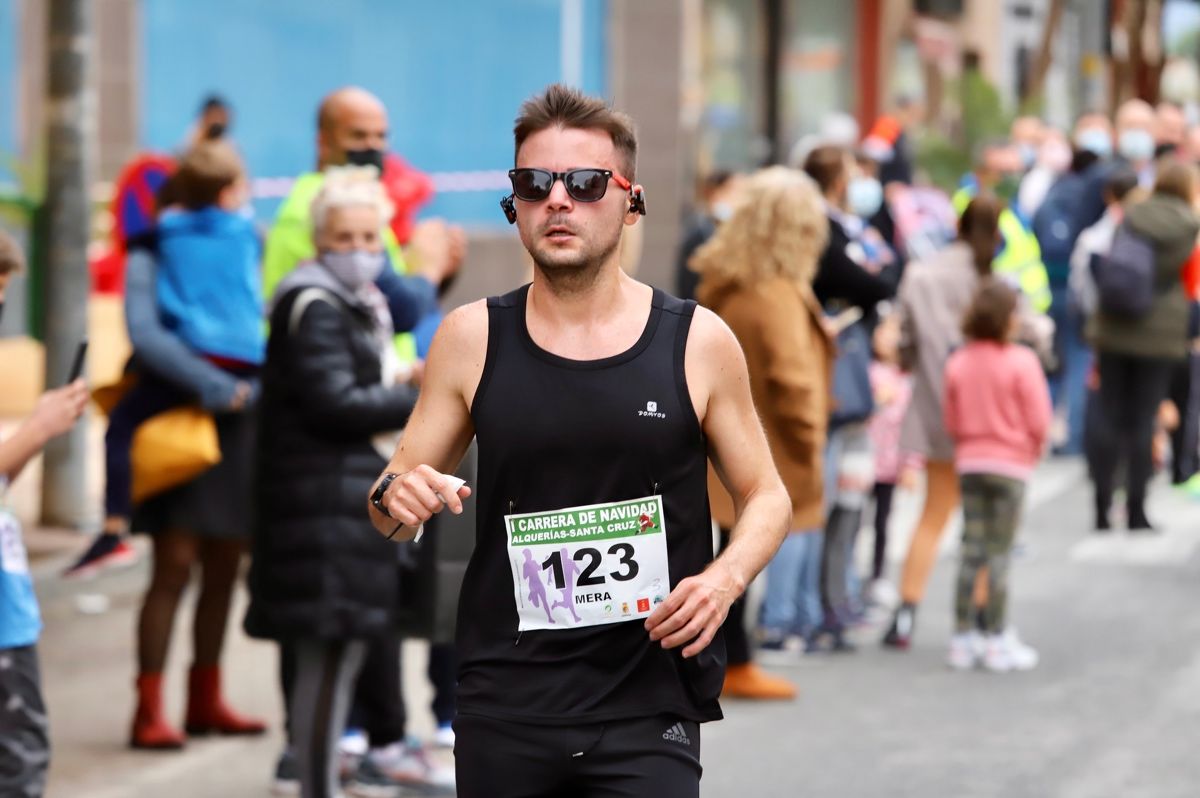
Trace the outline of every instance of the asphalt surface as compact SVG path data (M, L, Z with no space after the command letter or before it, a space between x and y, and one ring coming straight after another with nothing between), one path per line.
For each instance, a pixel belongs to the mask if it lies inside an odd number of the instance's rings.
M943 665L950 624L955 531L950 531L919 619L913 650L903 654L880 649L876 626L856 630L857 654L808 656L789 652L770 660L770 669L797 682L802 692L797 702L778 704L725 701L726 720L703 728L704 796L928 797L1053 796L1057 798L1192 798L1200 793L1200 562L1200 503L1158 484L1149 505L1163 532L1152 537L1090 534L1088 494L1079 464L1054 462L1040 470L1030 490L1021 554L1014 564L1010 613L1025 639L1041 651L1041 666L1029 674L952 673ZM238 627L245 600L240 595L229 636L226 682L235 707L273 720L272 734L256 740L200 740L176 754L148 754L125 749L132 706L134 613L145 578L144 564L82 585L56 579L61 558L36 565L47 628L40 646L54 750L49 796L100 798L264 797L281 743L275 648L246 638ZM423 647L411 642L405 649L405 684L414 734L432 733ZM182 716L184 673L190 658L189 608L184 608L173 642L167 695L173 718ZM888 568L897 573L918 498L906 495L899 500Z

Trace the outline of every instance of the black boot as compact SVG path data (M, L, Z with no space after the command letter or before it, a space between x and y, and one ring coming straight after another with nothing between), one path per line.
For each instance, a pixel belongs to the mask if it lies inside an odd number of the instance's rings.
M1111 524L1109 515L1111 503L1111 495L1098 490L1095 500L1095 524L1094 531L1098 533L1105 533L1111 531Z
M896 611L892 623L882 641L882 645L903 650L908 650L915 625L916 604L904 603Z
M857 650L856 646L846 638L845 634L846 630L845 626L839 624L837 627L829 630L832 640L832 651L836 653L852 653Z
M1128 529L1130 532L1147 533L1151 533L1156 531L1155 527L1151 524L1146 515L1143 503L1136 503L1130 502L1128 505Z

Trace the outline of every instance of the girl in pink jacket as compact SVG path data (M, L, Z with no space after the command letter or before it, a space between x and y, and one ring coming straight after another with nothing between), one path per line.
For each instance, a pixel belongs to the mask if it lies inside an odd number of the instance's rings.
M955 445L955 463L962 491L964 520L961 562L955 597L956 631L950 646L949 665L963 670L981 663L992 671L1027 670L1037 666L1037 651L1023 644L1006 622L1007 578L1010 551L1017 531L1025 484L1043 454L1052 415L1048 386L1037 357L1030 349L1011 343L1017 328L1017 295L1012 288L994 279L982 283L965 317L964 330L968 343L950 356L945 369L944 404L945 426ZM986 642L972 628L972 591L979 570L987 568L989 587Z

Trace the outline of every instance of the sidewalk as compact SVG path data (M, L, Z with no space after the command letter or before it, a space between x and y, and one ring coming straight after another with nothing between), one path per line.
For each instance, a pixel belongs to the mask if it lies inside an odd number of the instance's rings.
M126 746L133 707L136 613L148 578L149 538L135 535L133 543L143 556L136 566L89 581L64 581L59 576L90 541L90 532L37 526L42 458L32 461L9 491L9 503L22 520L45 627L39 646L44 691L50 717L53 757L47 798L192 798L265 796L282 746L282 709L275 644L249 639L240 629L246 606L244 579L239 581L227 634L224 681L232 705L245 713L268 719L273 727L265 738L214 738L192 742L184 753L133 752ZM404 694L408 704L409 733L428 739L436 729L430 707L433 695L425 675L429 648L419 641L404 644ZM169 716L182 727L186 673L191 653L191 621L196 592L193 584L181 602L167 666L166 699ZM95 509L98 529L101 500L104 419L93 417L89 430L87 484L82 499ZM0 420L0 434L8 434L16 421ZM435 754L448 761L449 753Z
M160 798L254 797L266 795L276 760L282 748L282 701L278 684L278 662L275 644L250 639L240 630L246 607L245 590L239 586L230 618L223 681L232 705L245 713L269 720L272 729L262 738L211 738L192 741L183 753L134 752L126 746L133 707L134 637L137 608L148 576L147 557L130 569L107 574L91 582L65 582L56 576L71 558L47 557L35 569L46 629L39 646L54 752L47 798ZM409 716L408 732L429 740L435 728L430 706L433 696L426 677L427 645L412 641L404 645L404 690ZM182 726L195 590L191 588L180 607L169 656L165 692L169 718ZM94 615L94 596L103 596L108 608ZM148 540L139 537L134 543L145 554ZM448 762L450 754L436 753Z
M727 719L704 727L704 796L941 796L1063 795L1072 798L1107 798L1112 795L1190 796L1200 774L1190 734L1200 722L1200 616L1193 612L1200 545L1200 504L1156 481L1149 509L1165 531L1157 538L1091 534L1087 528L1088 489L1078 463L1053 461L1040 468L1030 487L1027 520L1021 533L1027 549L1015 562L1013 612L1025 636L1042 651L1043 664L1030 675L953 674L944 667L954 558L944 555L936 566L912 651L901 655L878 647L878 628L856 630L857 655L803 657L771 668L800 685L800 700L786 703L722 702ZM282 744L275 646L248 639L240 629L246 594L239 589L231 616L224 679L235 708L269 719L273 727L265 738L196 740L182 753L152 754L125 748L133 699L135 614L146 577L146 562L90 583L64 582L56 577L70 555L46 553L34 567L47 627L40 648L54 750L48 798L255 798L268 795L270 776ZM412 733L428 738L433 730L424 645L410 642L404 649L404 685ZM167 672L167 703L171 719L182 722L184 676L190 657L191 592L180 611ZM889 550L888 572L898 573L920 494L901 501ZM109 608L96 615L88 595L105 596ZM34 536L48 542L65 533L36 530ZM957 535L948 530L943 551L955 549Z

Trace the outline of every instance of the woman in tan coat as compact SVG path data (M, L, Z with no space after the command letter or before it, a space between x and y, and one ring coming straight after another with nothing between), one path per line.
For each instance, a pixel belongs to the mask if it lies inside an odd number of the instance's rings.
M793 501L792 532L766 571L768 583L763 618L767 646L781 647L784 635L820 621L819 581L821 529L824 523L822 458L830 409L830 379L833 351L811 283L829 231L824 206L818 187L804 173L774 166L750 176L734 214L693 258L691 267L701 274L698 300L718 314L731 328L745 352L755 406L763 422L777 467ZM729 656L725 695L757 698L790 698L796 693L791 685L766 674L751 663L741 615L745 609L734 605L725 632ZM733 502L711 472L709 493L713 513L725 540L735 518Z

